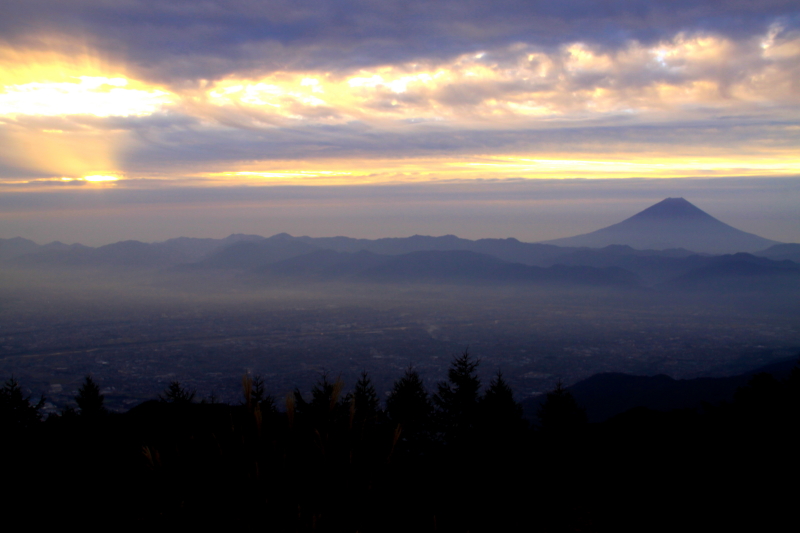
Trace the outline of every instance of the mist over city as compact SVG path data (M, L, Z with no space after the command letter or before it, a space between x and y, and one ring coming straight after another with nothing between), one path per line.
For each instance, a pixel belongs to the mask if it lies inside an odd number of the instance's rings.
M545 393L559 380L568 385L604 371L688 378L729 375L796 355L800 342L798 305L800 245L779 243L729 227L681 198L669 198L619 224L590 234L554 241L559 244L526 243L513 239L462 239L456 236L371 239L294 237L284 233L267 237L237 234L221 239L180 238L154 243L126 241L98 247L10 239L2 241L6 332L2 363L5 371L49 394L48 412L67 406L85 375L92 374L104 383L108 404L119 411L153 397L169 382L177 379L204 393L233 401L239 393L241 373L262 374L269 389L281 397L297 387L308 391L321 372L334 372L351 381L365 368L373 374L382 393L390 391L393 375L411 364L433 383L445 377L451 355L468 348L481 357L486 375L502 369L520 399Z

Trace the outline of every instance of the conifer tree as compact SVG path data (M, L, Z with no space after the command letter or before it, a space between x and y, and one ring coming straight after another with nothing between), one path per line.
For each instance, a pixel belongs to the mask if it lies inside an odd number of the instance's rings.
M483 449L496 463L501 462L505 453L509 452L513 454L516 446L522 445L527 429L527 424L523 417L522 405L514 400L513 391L503 377L502 372L498 371L491 381L480 402L477 426L478 438Z
M344 385L341 379L331 382L327 373L323 373L311 389L311 402L306 401L298 389L294 390L294 406L298 419L317 427L328 424L334 420L342 409L343 403L341 393Z
M564 388L562 383L559 379L554 390L548 393L538 412L538 417L543 431L553 434L564 434L574 432L582 428L587 422L585 410L579 406L572 394Z
M332 412L338 404L341 397L341 393L344 385L340 378L333 382L328 381L327 374L323 374L320 379L312 388L311 393L312 397L311 404L313 407L321 412Z
M95 383L90 375L87 375L84 382L78 390L78 393L75 399L80 411L81 416L88 417L97 417L108 413L104 405L104 395L100 394L99 386Z
M386 403L387 412L393 423L402 425L403 430L406 434L425 429L430 421L432 405L418 372L412 367L407 368L403 377L396 381Z
M245 405L252 409L256 407L262 408L264 402L268 399L274 405L274 400L270 396L266 394L266 389L263 378L259 375L251 376L249 372L244 374L242 381L243 385L243 390L245 401Z
M262 415L266 415L268 414L272 415L277 414L277 405L274 397L270 394L264 393L261 400L259 401L259 405Z
M182 386L179 381L172 381L167 388L159 395L159 399L165 402L177 404L188 404L192 402L196 395L196 391L187 389Z
M441 428L444 432L446 441L453 441L467 438L474 426L478 413L480 381L477 375L477 368L481 361L471 359L470 353L466 349L463 354L454 358L448 371L448 380L438 384L436 393L433 398Z
M252 402L259 405L265 400L266 392L265 386L263 378L259 375L255 375L252 380Z
M363 370L356 384L352 397L354 405L356 419L360 421L374 421L377 417L379 410L379 400L376 392L367 372Z
M484 425L492 426L495 430L505 428L510 430L518 428L523 422L523 414L522 405L514 400L513 391L504 379L500 370L491 381L481 401L481 417Z
M0 428L7 430L18 430L28 428L40 421L41 417L40 409L44 406L45 400L43 395L37 404L31 404L30 400L30 396L24 397L21 388L13 376L8 379L0 390Z

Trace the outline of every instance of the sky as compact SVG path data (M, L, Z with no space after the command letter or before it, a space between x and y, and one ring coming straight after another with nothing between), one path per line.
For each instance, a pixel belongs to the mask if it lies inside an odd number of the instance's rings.
M591 1L353 0L5 0L0 21L0 236L99 244L130 238L151 242L181 235L219 237L232 233L386 236L453 233L463 237L514 237L534 242L589 231L623 219L667 196L682 196L729 224L777 240L800 243L800 6L795 0Z

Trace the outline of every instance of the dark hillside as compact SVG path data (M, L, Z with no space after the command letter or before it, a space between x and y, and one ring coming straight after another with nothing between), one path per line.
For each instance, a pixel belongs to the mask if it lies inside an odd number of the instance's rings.
M636 376L619 373L608 373L598 374L572 385L567 389L585 409L589 422L601 422L632 409L639 408L665 412L678 409L699 409L705 404L716 404L726 401L732 401L738 388L746 385L756 374L767 373L778 379L785 379L790 376L797 363L796 357L782 362L772 364L735 376L719 378L701 378L677 380L665 375L649 376ZM543 397L536 397L523 400L523 405L527 419L534 420L542 402Z

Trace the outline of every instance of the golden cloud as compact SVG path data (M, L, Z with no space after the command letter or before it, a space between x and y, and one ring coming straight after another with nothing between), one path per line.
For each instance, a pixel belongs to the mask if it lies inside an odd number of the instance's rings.
M762 40L738 43L716 36L678 34L672 39L647 48L636 42L614 52L601 52L579 42L549 54L523 44L486 53L464 55L446 63L426 64L422 62L384 66L345 74L326 72L279 72L255 79L228 78L215 83L200 100L218 115L220 107L235 116L273 125L287 121L335 123L357 120L385 126L410 121L431 120L463 125L472 123L487 127L506 127L533 121L584 118L620 113L645 118L650 111L695 114L698 106L748 111L748 104L768 102L775 104L797 102L798 96L792 82L792 73L800 63L800 40L780 42Z
M583 154L579 160L571 153L555 153L536 158L516 155L499 155L389 159L318 159L303 161L278 161L245 163L233 169L195 175L208 185L277 184L334 185L398 182L418 182L485 179L551 179L587 177L601 179L643 177L656 178L736 176L780 176L800 174L800 155L777 152L766 158L761 155L745 155L733 156L723 153L697 153L678 156L672 153L653 151L632 155L594 153Z
M147 84L125 75L124 69L105 64L89 55L77 60L38 52L29 57L19 51L0 50L0 115L50 115L139 116L172 109L213 120L246 126L272 126L294 121L340 123L356 120L385 125L407 121L432 120L458 124L481 123L486 127L499 120L524 122L620 113L641 115L653 110L682 111L699 105L734 109L739 105L755 102L796 102L798 95L790 80L800 64L800 39L777 41L774 28L761 39L740 43L710 35L677 35L672 39L647 48L635 41L614 52L602 52L582 43L574 43L550 54L523 43L503 49L463 55L446 62L431 63L419 62L384 66L352 72L274 72L255 78L232 77L215 81L198 90L170 89Z
M726 115L768 113L770 108L780 108L781 118L797 114L800 39L780 38L781 32L772 27L764 37L738 43L718 36L680 34L649 47L635 41L611 52L576 41L553 52L522 43L499 49L462 55L446 61L417 61L346 72L320 71L282 71L247 77L235 75L201 83L194 88L157 86L130 75L123 66L111 64L88 51L72 54L0 48L0 132L5 138L0 157L18 166L61 178L93 181L92 176L121 176L120 154L133 144L128 130L96 127L98 121L112 117L140 117L160 113L183 114L199 119L198 129L222 126L246 131L306 124L343 124L358 122L381 131L413 132L418 122L435 122L442 131L502 130L558 128L598 120L667 124L676 120L693 121L725 111ZM377 181L501 177L744 175L774 175L800 172L797 159L790 149L755 154L717 153L690 158L691 146L678 155L664 151L632 155L619 145L619 155L585 155L516 153L501 157L477 155L403 159L329 159L312 162L211 163L212 170L196 173L196 177L217 182L345 183ZM92 117L93 123L76 117ZM30 118L53 118L30 122Z
M172 103L172 96L168 91L128 77L124 68L110 64L84 49L81 53L69 54L62 51L19 50L0 47L0 124L4 140L0 153L3 159L20 168L51 175L55 179L82 180L92 182L101 182L91 176L111 176L118 171L118 156L128 143L127 131L94 127L85 121L75 120L71 117L118 117L150 115Z
M126 73L124 67L108 63L86 49L76 55L68 54L63 51L20 50L7 47L0 47L0 116L32 115L37 116L88 115L101 117L142 115L151 114L171 103L171 94L162 88L132 79ZM64 43L53 43L63 49Z

